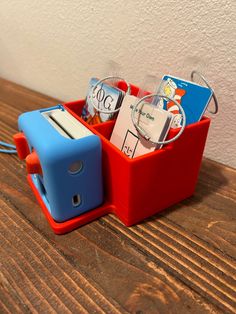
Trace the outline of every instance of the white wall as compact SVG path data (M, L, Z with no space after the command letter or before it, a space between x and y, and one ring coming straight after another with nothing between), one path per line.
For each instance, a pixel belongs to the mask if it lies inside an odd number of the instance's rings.
M156 74L160 79L163 74L181 75L187 78L197 58L200 62L205 64L203 71L216 91L220 106L220 114L213 118L205 152L205 156L236 168L236 141L235 137L236 129L236 44L236 0L184 0L180 1L156 0L137 1L119 0L112 1L104 0L72 0L68 1L62 0L41 1L37 0L0 0L0 76L14 81L44 93L66 100L79 98L85 96L89 78L94 75L103 76L104 65L111 58L122 65L124 76L131 82L139 84L146 74Z

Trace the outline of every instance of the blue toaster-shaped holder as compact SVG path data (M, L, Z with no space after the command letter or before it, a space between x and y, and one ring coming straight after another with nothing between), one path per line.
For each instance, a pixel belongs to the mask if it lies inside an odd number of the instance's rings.
M53 219L58 222L63 222L80 215L97 207L103 202L103 196L101 148L101 142L99 137L86 128L82 123L78 121L60 105L50 108L23 113L19 118L18 123L20 132L16 137L16 144L19 156L26 160L27 168L35 187L38 191L44 203Z

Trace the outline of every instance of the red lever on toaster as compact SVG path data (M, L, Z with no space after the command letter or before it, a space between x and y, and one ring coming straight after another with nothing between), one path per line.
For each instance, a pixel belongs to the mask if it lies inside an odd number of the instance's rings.
M23 160L24 159L25 159L30 152L29 146L28 145L27 140L24 134L22 133L18 133L13 136L13 137L16 147L19 158Z
M29 154L26 158L26 164L27 172L30 174L42 174L42 169L41 167L39 158L36 152L37 151L33 151L33 152Z

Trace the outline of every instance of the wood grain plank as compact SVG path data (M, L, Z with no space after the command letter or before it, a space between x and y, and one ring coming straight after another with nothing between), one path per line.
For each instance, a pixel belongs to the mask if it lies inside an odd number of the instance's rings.
M155 241L142 231L142 225L132 227L128 229L122 225L118 219L110 216L109 218L102 218L107 222L120 231L123 235L131 240L144 251L146 255L152 256L154 261L157 263L163 263L163 268L173 274L188 285L195 291L199 292L203 296L207 294L207 299L209 299L220 308L224 311L229 311L234 312L236 308L235 289L235 284L230 284L231 287L223 286L221 277L220 283L212 276L203 272L203 269L194 265L189 263L189 257L187 260L183 255L183 251L177 250L173 250L173 246L171 242L165 243L164 237L158 239L155 234ZM211 266L210 270L212 273L214 269ZM196 264L196 255L195 260L191 259ZM204 264L202 260L198 264ZM191 256L190 251L188 256Z
M153 229L153 224L148 224L146 225L141 225L137 226L138 232L142 234L142 237L148 240L153 246L157 246L156 243L164 244L170 248L168 253L175 257L179 256L179 260L181 257L184 261L184 266L192 269L197 269L196 273L200 273L199 277L208 282L208 278L211 278L210 283L217 289L234 301L236 301L236 281L230 279L233 278L232 273L227 276L222 266L221 270L213 264L209 262L206 258L202 258L197 251L194 252L192 248L186 248L186 246L181 244L179 240L172 237L155 226ZM214 283L215 280L218 283Z
M184 229L177 226L172 223L167 219L163 216L158 220L154 222L148 222L152 227L159 230L170 237L174 238L177 241L182 245L198 255L210 263L215 266L221 271L225 273L229 276L236 280L235 261L227 257L226 257L216 250L209 247L206 243L195 236L190 236Z
M1 257L4 262L3 268L10 276L17 286L22 298L24 298L24 303L30 307L30 310L41 310L50 311L50 307L54 307L55 312L64 312L67 307L71 312L78 311L82 313L89 312L87 313L119 312L119 307L115 302L111 302L98 291L95 286L90 284L85 277L84 277L68 263L64 259L52 246L13 210L7 203L0 201L1 209L1 249L1 254L6 254L8 258ZM33 299L35 298L40 302L39 304ZM17 282L17 278L21 278L21 280Z
M170 210L165 213L165 217L176 224L181 221L181 226L186 230L202 239L219 250L224 254L234 258L236 258L235 240L236 230L236 210L235 212L236 204L236 200L232 193L230 197L221 197L220 193L209 194L202 197L198 190L205 190L206 186L202 187L198 185L195 195L187 200L185 200L179 205L175 206Z
M16 292L12 287L7 278L7 277L4 276L2 272L0 274L1 278L0 285L0 313L20 313L25 312L23 313L28 313L30 312L28 307L22 301L18 296ZM1 268L2 270L2 266L1 264Z
M4 79L0 78L0 101L10 105L13 108L19 109L20 112L28 111L42 108L51 106L61 102L62 101L45 95L39 92L34 91L20 85L11 82Z
M125 259L118 258L113 255L104 252L105 237L102 237L99 249L97 234L103 234L98 230L99 225L95 227L96 234L91 245L91 240L88 242L88 236L84 238L77 232L76 237L72 234L66 235L67 249L75 251L75 246L78 251L84 253L79 255L80 261L79 266L75 257L68 256L68 251L64 253L75 269L79 268L85 278L92 277L103 286L106 297L111 296L125 306L128 311L140 309L150 309L154 310L157 306L163 311L171 300L176 302L169 306L173 309L177 307L180 311L184 309L192 308L200 310L202 313L207 312L205 308L210 308L214 313L213 308L193 293L189 296L184 287L173 278L172 280L178 288L174 291L171 283L165 280L160 280L158 276L149 274L152 270L149 266L149 272L142 266L130 266L130 257L137 263L137 253L133 257L133 252L127 256L128 263ZM121 252L113 238L113 247L117 252ZM92 234L92 228L88 226L86 232ZM145 287L152 292L145 293ZM84 247L78 247L82 242ZM55 236L58 240L63 237ZM92 261L88 261L88 254L91 260ZM70 247L67 246L70 242ZM109 248L112 246L109 243ZM125 249L129 251L130 248ZM197 306L195 303L197 299ZM182 303L184 300L184 306Z
M120 232L114 238L104 223L100 226L101 219L98 223L93 223L79 231L76 232L80 238L79 243L80 245L78 249L78 241L74 239L73 246L73 250L74 256L69 255L72 260L81 251L90 253L91 261L88 268L86 257L81 256L81 264L88 276L93 276L96 280L102 284L106 293L112 294L117 300L126 305L129 311L136 311L140 310L148 313L150 311L154 313L159 309L161 313L168 307L171 312L177 309L179 313L183 313L190 308L201 312L205 312L207 308L212 308L209 304L194 293L191 295L188 294L188 289L171 275L163 277L163 270L158 263L157 267L160 273L154 273L152 268L149 264L150 260L148 255L141 255L139 250L133 248L133 244L129 241L123 239ZM106 280L103 274L106 274L108 278ZM114 283L112 286L109 277ZM85 239L81 239L81 233ZM196 299L200 304L196 303ZM200 308L197 307L201 304Z

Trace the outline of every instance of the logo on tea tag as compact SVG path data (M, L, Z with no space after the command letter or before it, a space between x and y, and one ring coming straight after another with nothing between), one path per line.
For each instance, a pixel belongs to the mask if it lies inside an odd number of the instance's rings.
M86 103L83 109L82 113L82 117L86 122L90 124L94 124L110 120L115 116L113 112L116 109L120 107L124 96L124 92L113 86L103 83L96 85L99 80L95 78L93 78L90 80L88 92L86 99ZM107 111L107 113L100 112L95 109L94 105L98 108L103 111Z

